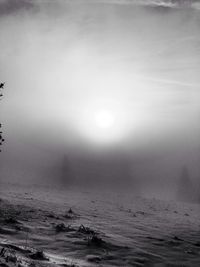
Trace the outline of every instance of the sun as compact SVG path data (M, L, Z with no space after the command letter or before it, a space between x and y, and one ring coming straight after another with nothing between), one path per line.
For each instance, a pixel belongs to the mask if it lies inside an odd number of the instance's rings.
M114 126L115 118L111 111L102 109L103 110L99 110L94 113L94 121L96 126L101 129L107 129L112 128L113 124Z
M91 104L85 105L85 110L84 107L80 118L76 118L79 123L78 128L79 132L83 138L86 138L86 140L94 144L101 145L112 145L117 143L115 142L120 142L123 138L125 136L125 132L126 126L123 119L123 115L119 108L114 105L105 105L105 103L102 104L98 102L95 105L93 100Z

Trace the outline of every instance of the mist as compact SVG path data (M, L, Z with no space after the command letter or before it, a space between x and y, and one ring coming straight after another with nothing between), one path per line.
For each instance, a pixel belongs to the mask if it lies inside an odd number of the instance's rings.
M200 40L200 16L198 2L191 2L190 6L182 5L175 1L123 1L0 1L0 80L5 82L4 98L1 102L1 120L6 141L0 155L1 181L44 183L53 182L60 183L63 158L67 155L75 176L88 176L84 169L93 169L91 181L99 185L99 181L106 181L101 176L116 170L111 176L114 180L120 164L122 171L128 163L129 174L124 174L123 181L128 184L127 175L133 177L133 188L138 187L144 193L162 196L166 195L172 197L182 166L186 164L189 168L191 179L198 184L200 173L199 164L200 154L199 131L200 97L199 78L200 60L198 56ZM105 162L112 162L109 168L105 167Z
M199 235L200 209L200 81L200 4L198 0L0 0L0 266L41 267L90 267L175 266L200 267L200 239Z

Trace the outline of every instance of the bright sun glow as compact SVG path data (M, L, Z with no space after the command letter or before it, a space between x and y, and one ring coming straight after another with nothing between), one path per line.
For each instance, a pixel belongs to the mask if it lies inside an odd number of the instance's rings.
M96 112L94 116L94 121L97 127L105 129L107 129L111 128L114 124L115 119L112 113L108 110L100 110Z
M100 102L96 101L94 105L88 104L87 109L82 114L82 118L79 125L80 133L84 136L90 141L101 144L112 144L119 141L124 136L126 127L123 123L123 117L119 109L115 108L115 105L110 103L109 108L102 104L101 108Z

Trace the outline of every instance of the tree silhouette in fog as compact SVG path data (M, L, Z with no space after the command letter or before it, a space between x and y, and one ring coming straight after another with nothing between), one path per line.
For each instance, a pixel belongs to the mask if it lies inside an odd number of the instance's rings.
M63 185L67 185L71 184L72 180L72 172L70 164L70 161L67 155L64 155L62 165L61 181Z
M194 200L194 190L192 182L190 178L189 172L187 166L183 166L181 170L181 172L178 185L177 196L178 200L185 201L190 201Z
M3 144L4 140L3 136L2 135L2 125L0 122L0 146ZM3 95L2 91L4 88L4 84L6 83L0 83L0 101L2 99ZM0 151L1 153L1 148Z

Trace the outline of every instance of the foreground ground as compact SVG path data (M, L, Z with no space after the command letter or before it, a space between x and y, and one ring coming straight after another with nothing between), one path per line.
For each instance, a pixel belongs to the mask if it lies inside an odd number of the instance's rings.
M135 197L129 194L91 193L84 191L56 189L44 187L17 186L9 184L1 186L0 192L1 196L0 207L0 266L89 266L125 266L200 266L200 205L196 204L177 203L172 201L165 201Z

